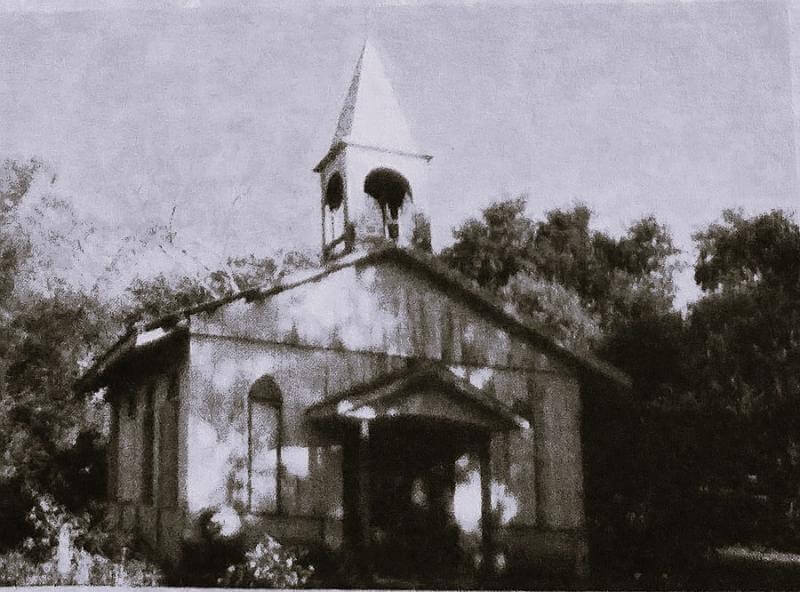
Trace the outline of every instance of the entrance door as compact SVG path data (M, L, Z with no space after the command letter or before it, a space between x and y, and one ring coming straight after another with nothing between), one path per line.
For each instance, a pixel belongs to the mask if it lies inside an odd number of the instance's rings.
M418 418L412 420L395 418L376 422L370 436L370 518L372 535L371 548L374 568L377 574L413 581L447 579L462 571L466 561L459 546L459 529L454 520L453 505L455 486L455 462L468 448L467 432L450 424L426 424Z

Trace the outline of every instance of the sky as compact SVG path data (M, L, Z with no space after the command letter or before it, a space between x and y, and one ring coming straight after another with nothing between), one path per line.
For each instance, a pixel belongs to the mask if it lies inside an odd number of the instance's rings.
M670 228L679 246L691 257L691 233L718 219L723 208L742 207L747 212L796 208L798 188L796 144L799 70L793 57L800 49L800 13L795 1L505 2L290 3L148 2L0 1L0 158L43 158L58 175L59 188L87 221L117 227L120 234L169 220L189 250L223 256L319 245L319 180L311 170L326 151L365 35L377 46L417 144L432 156L428 196L435 249L452 241L451 228L498 198L527 194L530 215L581 202L593 208L597 228L617 235L638 218L652 213ZM696 298L689 270L681 278L679 303Z

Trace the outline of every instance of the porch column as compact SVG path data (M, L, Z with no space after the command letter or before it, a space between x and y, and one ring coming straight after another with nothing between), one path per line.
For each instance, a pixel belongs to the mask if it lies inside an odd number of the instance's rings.
M482 570L484 577L489 577L494 573L493 550L494 546L493 541L493 521L491 511L491 435L487 434L485 438L481 441L479 453L480 467L481 502L481 518L482 552L483 557Z
M369 422L365 419L360 422L358 457L359 461L358 472L359 496L358 508L361 530L361 561L366 577L372 573L371 553L370 496L369 468L370 456L369 433Z

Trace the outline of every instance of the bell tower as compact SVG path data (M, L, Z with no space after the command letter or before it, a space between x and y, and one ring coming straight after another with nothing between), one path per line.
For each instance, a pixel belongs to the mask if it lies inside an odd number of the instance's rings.
M357 246L392 242L400 246L411 246L425 225L429 228L425 200L425 183L428 164L433 157L420 151L413 139L378 54L373 45L367 40L360 54L329 150L313 170L320 175L323 258L329 259L353 250Z

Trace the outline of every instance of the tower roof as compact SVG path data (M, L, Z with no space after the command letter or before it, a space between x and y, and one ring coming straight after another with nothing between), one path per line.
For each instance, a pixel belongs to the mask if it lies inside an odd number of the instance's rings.
M430 159L428 155L421 154L419 148L413 138L377 51L373 44L368 39L364 45L356 66L352 80L339 117L329 153L314 170L319 171L329 157L343 145L355 145L418 156Z

